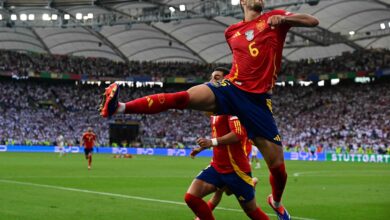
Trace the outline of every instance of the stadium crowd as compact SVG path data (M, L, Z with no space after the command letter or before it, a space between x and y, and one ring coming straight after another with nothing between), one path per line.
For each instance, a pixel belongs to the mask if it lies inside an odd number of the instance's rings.
M93 127L98 137L98 145L105 146L109 145L108 121L100 117L97 111L103 87L56 83L24 81L8 81L0 81L0 90L2 94L0 98L0 110L2 117L0 117L0 144L55 145L56 136L63 135L68 145L77 145L83 131L88 127ZM198 135L209 135L210 131L207 118L203 113L188 110L182 111L171 111L157 115L131 115L125 116L125 120L140 121L140 137L138 141L148 146L170 147L178 143L193 144L195 139ZM173 91L160 88L144 88L135 90L129 88L122 91L121 96L125 100L134 98L151 93Z
M358 71L374 72L381 69L390 68L390 51L386 49L373 49L371 50L363 50L361 51L357 50L351 53L347 52L340 56L333 57L315 60L310 58L308 59L303 59L295 62L291 62L287 61L282 62L282 68L281 72L286 75L294 76L297 78L303 78L307 76L312 74L317 75L342 72L360 72Z
M384 83L354 84L320 87L315 86L301 87L278 87L273 98L273 108L276 120L284 141L285 151L308 151L315 146L316 151L356 152L368 152L385 153L390 145L390 110L388 106L390 99L389 82ZM68 145L77 145L81 134L89 126L93 127L98 137L98 146L109 146L108 121L100 117L97 111L100 95L103 90L102 86L81 85L57 83L9 80L0 82L0 91L2 95L0 99L0 140L1 144L26 144L30 145L47 144L54 144L56 137L60 134L64 136ZM187 110L171 110L164 113L153 115L128 115L116 116L121 119L140 121L139 136L137 142L146 147L156 147L189 146L194 145L196 137L209 136L210 132L208 117L202 112ZM175 91L179 88L136 88L122 87L121 100L127 100L154 93Z
M354 84L319 87L315 86L301 87L278 87L275 91L273 101L275 117L284 140L285 150L292 151L316 151L357 152L390 152L390 110L387 106L390 100L389 82L384 83ZM13 80L4 78L0 83L0 113L0 144L52 144L58 135L64 135L68 145L77 145L81 134L89 126L93 127L98 137L98 145L107 146L109 141L108 132L109 122L99 116L97 110L103 86L88 85L50 80ZM0 51L0 72L11 72L22 76L31 71L47 71L84 74L94 76L138 76L151 75L155 77L180 76L197 76L207 79L215 64L130 62L129 64L119 63L101 58L85 58L62 55L51 56L42 54ZM209 120L203 113L189 110L181 111L169 110L171 111L155 115L135 115L117 116L124 120L135 120L140 122L139 139L133 144L154 147L190 146L194 144L197 137L210 135ZM282 72L299 76L315 72L319 74L340 71L372 71L390 66L390 54L388 50L377 49L361 52L346 53L339 57L323 59L318 61L304 60L297 62L284 62ZM121 93L121 100L129 100L149 94L163 92L171 92L185 89L177 87L167 88L151 87L135 88L124 87Z
M23 53L12 51L0 50L0 71L9 71L19 76L27 76L28 72L46 72L65 73L78 74L91 77L141 77L146 76L161 80L166 77L176 76L177 77L184 76L199 77L208 80L210 71L214 69L218 64L183 63L181 62L147 62L131 61L127 63L113 61L105 58L87 58L63 55L53 55L33 53Z
M275 103L275 117L284 140L284 144L288 150L299 151L306 151L314 145L317 151L336 151L337 153L346 152L356 153L361 152L383 152L389 149L390 143L390 109L387 107L390 102L390 96L389 83L381 84L361 84L341 85L329 87L302 87L298 88L290 87L281 87L277 89L273 100Z
M23 53L12 51L0 50L0 71L8 71L20 76L26 76L29 71L40 72L72 73L92 77L101 77L105 76L114 77L136 77L151 76L155 79L163 80L166 77L185 77L185 76L198 77L207 80L211 71L217 66L230 66L227 64L208 64L192 63L170 62L146 62L132 61L128 63L118 62L103 58L86 58L63 55L53 55L33 53ZM280 75L287 75L299 78L305 77L312 74L316 75L341 72L357 71L376 71L376 70L390 67L390 52L386 49L373 49L371 50L355 51L351 53L345 53L340 56L315 60L311 59L306 59L298 61L291 61L283 60L282 67Z

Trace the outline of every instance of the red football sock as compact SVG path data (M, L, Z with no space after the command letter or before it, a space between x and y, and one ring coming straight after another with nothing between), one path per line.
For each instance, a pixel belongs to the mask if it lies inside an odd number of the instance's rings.
M142 97L126 103L125 112L128 114L132 113L147 114L152 114L161 112L165 111L169 109L184 109L188 106L189 102L189 94L186 90L181 92L173 93L163 93Z
M214 210L216 206L215 207L215 203L214 205L211 201L208 201L207 204L210 209L210 210Z
M272 192L273 200L276 202L280 202L282 197L283 192L286 184L287 178L287 174L285 169L285 165L284 163L280 165L280 166L272 168L269 169L271 173L270 177L270 181L272 188Z
M269 220L269 217L259 208L257 208L257 209L251 212L252 213L247 213L248 217L250 217L250 219L255 220Z
M215 220L215 218L213 216L212 212L206 202L202 199L198 197L192 195L188 193L186 193L185 196L185 201L187 204L189 206L196 216L203 220Z
M92 160L92 156L90 156L92 155L88 156L88 165L91 166Z

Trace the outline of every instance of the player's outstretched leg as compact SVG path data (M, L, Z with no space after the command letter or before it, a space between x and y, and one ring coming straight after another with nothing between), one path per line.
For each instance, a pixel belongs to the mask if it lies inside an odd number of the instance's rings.
M129 114L134 114L138 113L143 114L153 114L165 111L169 109L183 109L187 107L189 103L189 93L185 91L173 93L163 93L151 95L140 98L130 101L126 103L121 103L118 101L119 91L119 87L117 83L113 83L108 87L106 88L100 108L101 116L105 117L109 117L117 112Z
M119 86L116 82L107 87L103 95L99 110L102 117L109 117L117 113L134 114L155 114L171 109L187 109L185 108L207 111L212 111L216 109L215 96L209 87L205 85L201 85L195 86L186 91L184 91L173 93L163 93L150 95L130 101L126 103L122 103L118 101L119 93Z

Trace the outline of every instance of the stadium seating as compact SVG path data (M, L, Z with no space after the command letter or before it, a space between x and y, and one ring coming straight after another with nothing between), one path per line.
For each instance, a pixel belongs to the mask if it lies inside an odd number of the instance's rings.
M318 150L358 152L360 147L366 151L381 152L390 145L390 110L387 105L390 101L390 83L385 81L381 83L358 84L352 83L334 86L284 87L277 87L273 98L274 114L284 141L285 150L294 151L307 150L313 144ZM98 137L98 143L102 146L108 146L108 122L100 117L97 111L101 94L104 89L103 85L83 85L79 82L55 80L12 80L4 76L0 82L0 113L0 144L52 144L58 135L63 134L69 145L77 144L81 134L88 126L93 127ZM207 78L213 65L178 63L145 63L133 62L130 66L103 59L58 56L0 51L0 71L15 71L22 76L26 71L53 70L71 72L80 72L97 75L136 74L153 74L159 77L170 75L193 74ZM171 147L181 143L187 146L192 145L197 137L210 135L209 119L201 112L187 110L183 111L171 111L155 115L137 115L117 116L126 120L140 120L140 134L137 141L145 146ZM327 71L370 70L387 67L390 63L390 54L380 50L363 53L348 54L332 59L326 59L313 63L309 60L284 64L282 71L299 74L309 74L308 69L316 70L319 74ZM134 88L124 87L121 93L121 100L128 100L158 92L170 92L186 89L177 85L173 87Z

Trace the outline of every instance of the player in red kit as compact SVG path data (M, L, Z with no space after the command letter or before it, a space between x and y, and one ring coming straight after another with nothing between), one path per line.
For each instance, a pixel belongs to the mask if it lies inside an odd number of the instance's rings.
M263 14L264 0L239 0L245 15L243 21L228 27L225 32L226 40L233 54L232 68L229 74L222 83L211 83L195 86L186 91L174 93L164 93L147 96L125 103L118 102L119 86L115 83L110 85L105 91L101 105L100 112L103 117L109 117L117 113L136 114L136 113L153 114L172 109L191 109L214 112L219 115L236 115L247 130L248 136L260 150L270 171L270 181L272 188L272 193L268 198L268 202L276 213L279 219L290 219L290 215L281 203L282 196L287 180L287 174L285 168L283 152L280 135L273 117L271 96L280 68L282 56L282 51L286 35L289 29L294 26L313 27L318 25L318 20L312 16L305 14L295 14L282 10L274 10Z
M256 203L254 185L251 174L251 169L248 158L249 153L248 149L251 145L248 139L244 128L236 116L220 115L210 116L210 122L212 129L212 139L200 138L197 141L198 145L203 148L213 147L213 157L210 165L199 174L194 180L185 195L185 200L187 204L199 219L214 219L212 212L216 204L211 202L206 203L202 198L220 189L228 188L234 194L245 212L251 219L269 219L267 215L258 207Z
M206 203L202 198L220 189L228 188L234 194L245 212L251 219L269 219L267 215L256 205L254 185L251 174L251 169L248 157L251 144L248 139L244 128L240 123L237 116L219 115L210 117L210 122L212 129L212 139L199 138L196 143L203 148L213 147L213 157L209 166L200 173L192 183L185 196L185 201L199 219L206 220L213 219L212 210L216 204L211 202Z
M248 144L248 140L245 136L246 133L245 130L237 119L237 117L231 117L229 118L233 121L229 125L229 121L225 122L223 119L228 119L229 117L228 115L223 118L221 115L219 120L217 116L211 116L210 119L211 126L213 131L212 136L216 139L218 136L217 131L223 131L228 123L230 128L226 129L232 131L221 138L225 138L225 144L231 144L227 147L233 147L237 146L243 150L247 156L247 161L249 164L249 152L251 152L252 144ZM221 200L224 192L228 195L234 194L229 188L228 189L227 184L222 187L217 188L213 195L206 204L212 212ZM198 191L203 189L203 187L209 187L208 182L214 183L212 179L218 179L221 174L213 173L217 176L211 175L207 175L208 171L204 171L198 179L201 180L196 182L191 186L192 190ZM211 82L219 82L223 80L224 76L229 73L229 69L219 67L214 70L211 76ZM208 140L203 138L204 144L192 150L190 154L191 158L194 158L197 154L206 149L212 146L213 139ZM214 156L219 158L228 155L219 154L220 151L214 149ZM255 187L258 181L257 178L252 178L253 185ZM237 137L242 140L241 144L233 137ZM193 195L186 195L186 199L191 199ZM193 205L197 201L189 201L189 205ZM203 200L198 199L198 203L202 203L205 204ZM258 214L258 210L254 210L254 213ZM190 206L192 210L197 209ZM202 142L202 139L199 139L198 142ZM253 215L249 210L249 215ZM200 220L199 216L195 220ZM196 197L201 198L198 194ZM225 158L225 160L229 160L229 158ZM220 133L221 136L225 133ZM214 163L218 160L213 160ZM246 185L245 187L252 188ZM253 210L256 207L252 207Z
M80 143L82 147L83 145L84 147L85 158L88 160L88 167L89 171L91 169L92 159L93 148L95 144L96 138L96 136L91 127L88 127L87 131L83 133Z

